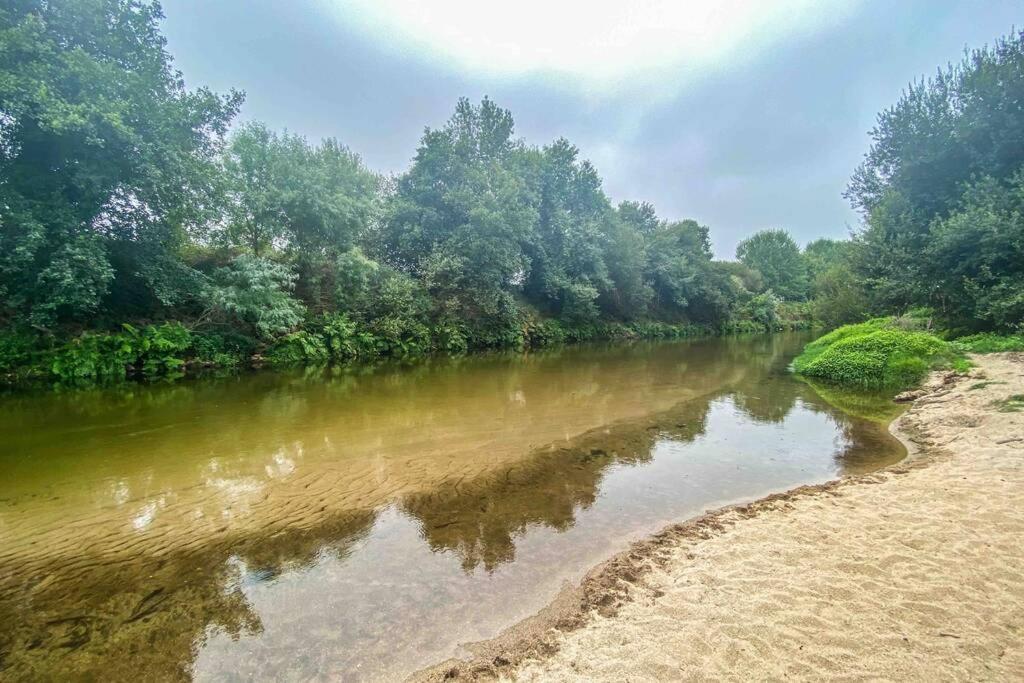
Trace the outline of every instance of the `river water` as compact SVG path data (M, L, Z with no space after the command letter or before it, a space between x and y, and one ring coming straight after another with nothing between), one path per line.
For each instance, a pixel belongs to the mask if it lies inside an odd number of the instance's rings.
M566 349L526 355L499 355L294 373L263 372L158 385L127 384L108 389L13 394L0 400L0 678L43 680L393 680L459 652L459 644L487 638L546 605L564 584L637 538L711 508L890 464L905 454L879 421L858 417L879 407L871 397L835 407L785 369L810 336L788 334L744 339L731 338Z

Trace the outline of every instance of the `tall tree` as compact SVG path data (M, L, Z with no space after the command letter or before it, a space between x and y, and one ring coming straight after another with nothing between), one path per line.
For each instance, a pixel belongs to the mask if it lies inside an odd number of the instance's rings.
M126 281L119 291L139 291L156 305L179 300L178 286L190 280L172 255L188 233L205 225L213 200L215 160L227 125L243 98L236 92L221 97L205 89L187 90L179 73L174 70L157 25L162 16L158 3L141 0L18 0L0 5L0 206L4 206L0 236L0 289L6 309L26 315L39 326L96 313L117 277Z
M914 305L930 305L954 324L977 327L1015 325L1010 311L1018 310L1011 284L1019 280L1024 269L1019 260L990 257L996 254L1017 254L1015 228L1006 207L1014 195L1018 176L1024 164L1024 31L996 41L995 45L969 52L960 63L938 71L934 77L913 83L894 106L882 112L872 132L872 146L851 180L847 195L854 207L862 211L867 224L858 235L853 267L877 305L891 310ZM975 227L985 233L985 244L970 244L954 238L953 227L980 237ZM979 307L979 297L961 295L977 286L987 289L992 302ZM994 215L1008 222L1005 229L994 229ZM981 222L967 224L967 216Z
M486 98L476 107L465 99L459 101L455 113L443 128L425 132L410 171L399 179L383 225L381 255L386 262L423 280L434 297L438 317L464 320L479 327L506 330L515 325L517 310L513 294L529 276L529 261L523 252L537 222L537 198L516 165L516 153L522 150L522 144L512 138L514 126L511 114Z
M790 300L804 300L808 293L807 267L798 247L788 233L783 229L761 230L743 241L737 247L736 256L745 265L760 272L764 279L766 286L782 298Z

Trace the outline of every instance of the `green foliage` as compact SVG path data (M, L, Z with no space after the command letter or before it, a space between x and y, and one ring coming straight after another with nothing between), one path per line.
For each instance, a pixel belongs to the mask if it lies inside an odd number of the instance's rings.
M966 353L977 353L981 354L1014 351L1024 351L1024 335L1000 335L993 333L980 333L955 339L952 343L955 348Z
M880 124L874 148L852 188L871 225L854 241L817 240L801 252L783 229L759 232L739 245L739 262L713 261L709 228L692 220L664 221L647 202L610 203L596 168L565 138L537 147L515 138L513 114L486 98L476 105L462 98L444 126L426 129L409 171L385 180L367 170L358 156L334 139L315 142L250 121L226 132L243 98L184 88L159 31L160 7L146 0L21 0L0 7L0 320L13 330L0 334L0 373L7 377L54 376L76 382L136 374L174 377L190 365L234 367L259 354L277 364L335 362L492 348L525 349L587 340L623 340L804 329L815 320L833 326L923 304L961 329L1015 329L1022 316L1021 231L1024 197L1018 129L1020 41L1015 37L977 55L942 83L974 98L955 102L935 84L917 86ZM958 118L980 129L980 137L954 123ZM999 106L1007 118L988 117Z
M792 300L802 300L808 296L808 282L807 265L796 244L785 230L763 230L740 242L736 252L737 259L753 270L760 272L764 279L765 285L783 299Z
M49 373L50 360L49 356L50 350L48 341L35 332L21 329L0 331L0 378L9 381L29 379Z
M1020 412L1024 411L1024 394L1015 394L996 402L999 412Z
M914 82L895 105L880 114L870 150L851 180L847 195L868 221L857 237L852 262L855 278L863 284L874 309L898 310L913 305L933 306L947 327L1010 330L1024 318L1024 222L1020 217L1024 202L1024 148L1020 145L1024 129L1024 33L1014 33L991 46L968 53L960 63L939 71L933 78Z
M794 369L802 375L819 378L842 385L883 389L898 389L913 386L931 369L950 365L957 357L956 351L947 343L931 334L901 329L890 319L876 319L862 324L840 327L808 345L803 352L794 362Z
M64 321L82 321L104 310L107 294L129 286L148 296L151 279L137 277L133 261L118 269L110 257L112 249L131 244L126 253L173 253L183 236L209 218L205 208L216 204L211 191L215 156L228 123L242 101L236 92L222 98L205 89L188 91L172 66L157 26L162 14L158 3L141 0L25 0L0 6L0 81L4 98L0 110L0 207L4 207L0 238L0 291L6 312L39 326L52 327Z
M122 380L131 369L149 377L178 374L184 366L186 354L192 345L191 333L179 323L166 323L138 329L128 324L122 325L122 331L117 333L84 333L70 340L54 351L49 369L55 377L65 382L73 383L95 380Z
M84 380L98 380L123 379L130 364L136 357L132 334L96 334L86 333L71 340L56 352L52 360L51 371L57 378L65 382L74 383Z
M259 256L273 249L283 252L294 263L297 275L296 291L317 311L332 294L332 284L324 272L338 254L353 248L367 229L376 207L377 178L364 167L360 158L332 138L315 145L296 135L274 133L259 123L248 123L233 133L223 158L227 218L217 236L219 241L233 247L247 248L253 255Z
M769 329L775 329L780 321L779 308L781 301L770 289L765 292L757 295L751 298L746 305L746 312L750 320L763 326Z
M294 365L321 365L326 363L330 357L328 346L323 337L314 333L306 331L298 331L287 335L275 342L270 348L265 356L267 361L273 365L281 366Z
M250 326L260 337L269 338L295 328L303 318L304 306L290 296L296 276L287 266L254 256L241 255L228 266L215 271L207 296L209 304L208 315Z
M224 368L235 368L254 352L257 345L256 340L234 332L226 333L200 333L192 332L192 342L193 358L199 365Z
M192 345L191 332L178 322L171 322L156 326L147 326L140 331L128 324L123 325L124 333L131 338L131 343L137 356L133 364L137 365L145 375L174 374L181 370L185 362L184 356Z

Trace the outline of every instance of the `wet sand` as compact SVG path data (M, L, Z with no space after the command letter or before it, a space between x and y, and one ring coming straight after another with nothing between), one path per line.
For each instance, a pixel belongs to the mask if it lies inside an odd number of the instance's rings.
M449 661L416 675L424 679L493 678L524 680L758 680L827 678L909 680L1019 680L1024 677L1024 413L1006 409L1006 398L1024 393L1024 354L995 354L974 358L977 367L966 377L935 375L911 408L891 428L912 454L905 462L874 474L849 477L725 509L668 528L592 570L579 586L567 587L552 605L491 641L467 646L473 658Z

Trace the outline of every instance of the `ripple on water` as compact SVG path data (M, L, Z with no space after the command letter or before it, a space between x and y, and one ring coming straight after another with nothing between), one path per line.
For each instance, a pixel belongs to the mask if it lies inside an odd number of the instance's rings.
M263 374L165 387L128 386L114 392L7 398L0 429L11 436L0 459L7 475L0 493L0 672L19 678L235 678L396 677L452 654L459 643L488 637L545 604L563 584L637 536L718 505L882 465L902 457L902 448L855 402L841 410L783 370L807 336L785 336L581 349L528 356L501 356L317 376Z

